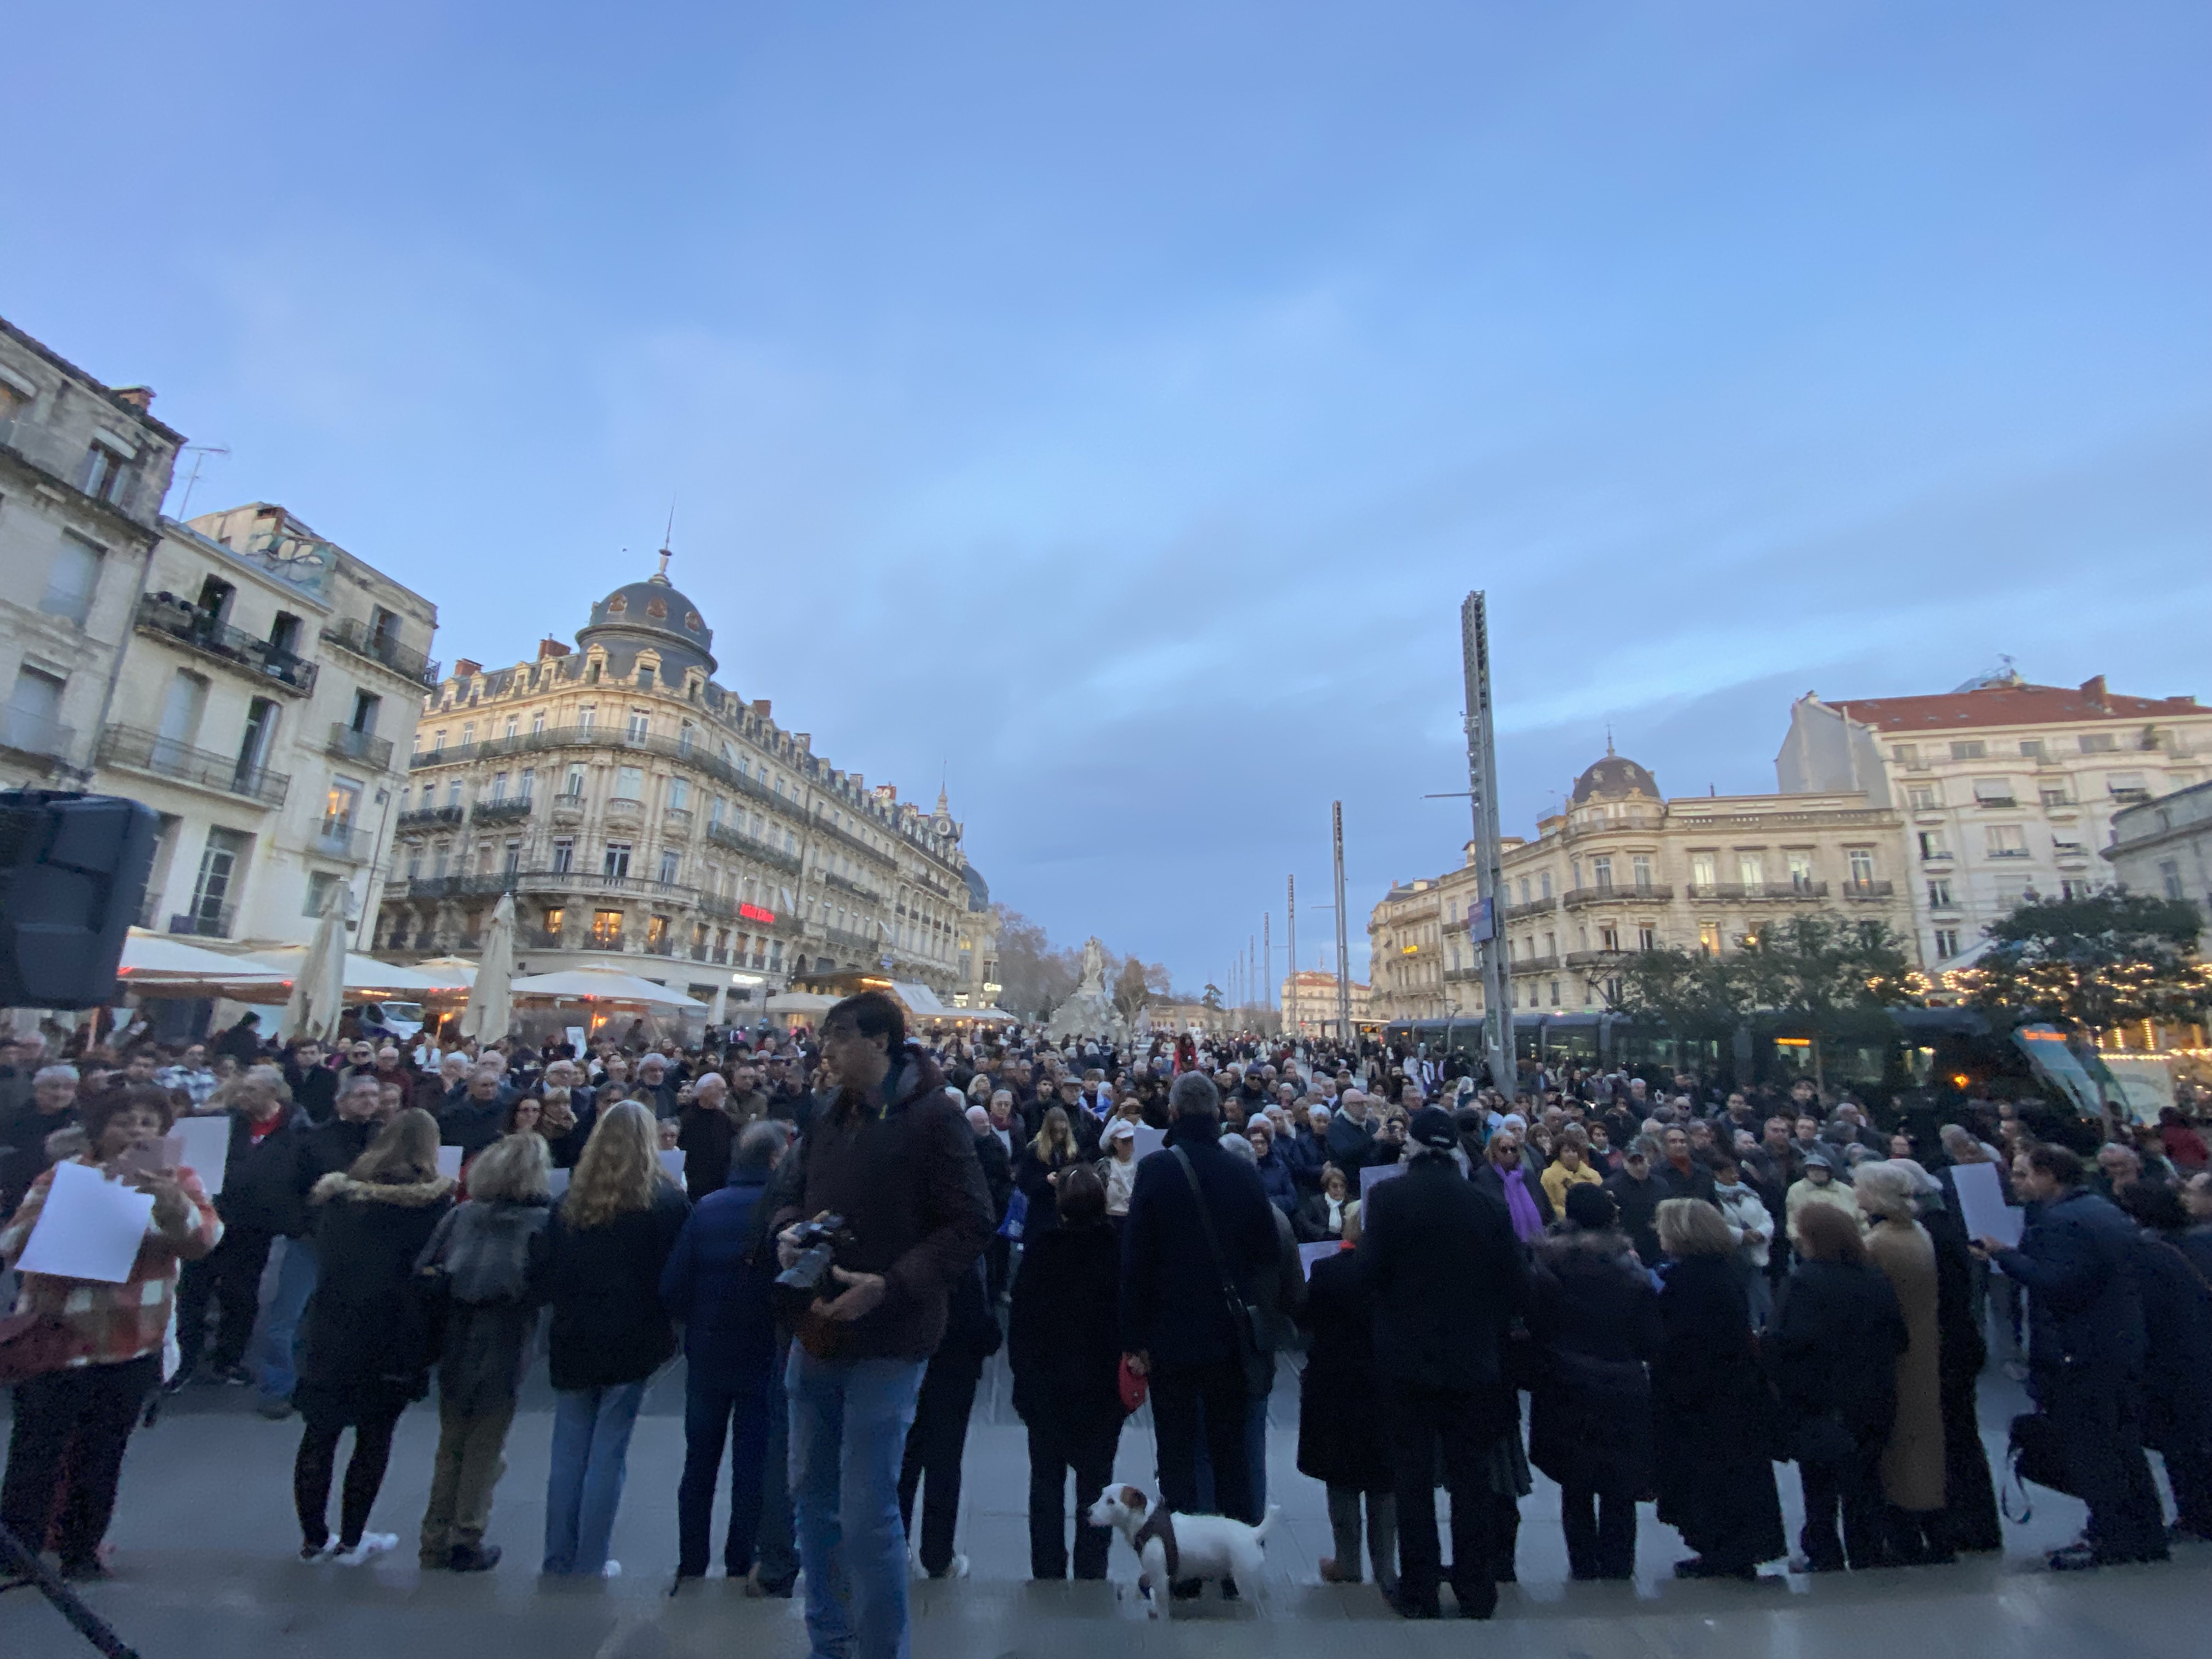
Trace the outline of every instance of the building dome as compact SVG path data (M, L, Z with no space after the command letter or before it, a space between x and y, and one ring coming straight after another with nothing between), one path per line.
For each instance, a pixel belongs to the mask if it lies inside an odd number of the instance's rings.
M1655 778L1644 767L1628 758L1612 753L1609 747L1607 754L1586 769L1576 781L1571 794L1571 802L1577 806L1595 799L1608 799L1642 797L1656 801L1662 798Z
M660 652L665 673L672 680L679 678L685 668L699 665L711 675L718 666L711 651L713 634L693 600L672 586L665 573L666 553L663 552L663 569L649 578L623 585L592 606L588 624L575 635L580 646L603 643L611 653L626 651L629 654L648 647Z

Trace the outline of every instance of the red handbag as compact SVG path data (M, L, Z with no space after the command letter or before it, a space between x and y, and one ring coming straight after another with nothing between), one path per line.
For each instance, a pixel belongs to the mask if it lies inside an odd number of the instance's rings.
M0 1318L0 1384L10 1384L63 1369L85 1352L77 1333L63 1320L49 1313L35 1310Z
M1149 1386L1147 1376L1133 1370L1130 1365L1128 1357L1125 1355L1118 1361L1117 1384L1121 1401L1126 1413L1133 1413L1146 1401Z

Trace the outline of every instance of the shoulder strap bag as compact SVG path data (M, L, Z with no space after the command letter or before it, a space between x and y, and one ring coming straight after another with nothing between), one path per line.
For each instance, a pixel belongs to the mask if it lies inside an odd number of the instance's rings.
M1231 1275L1192 1163L1181 1147L1170 1148L1191 1189L1228 1312L1248 1392L1255 1398L1263 1398L1272 1392L1275 1371L1273 1356L1261 1340L1259 1317Z

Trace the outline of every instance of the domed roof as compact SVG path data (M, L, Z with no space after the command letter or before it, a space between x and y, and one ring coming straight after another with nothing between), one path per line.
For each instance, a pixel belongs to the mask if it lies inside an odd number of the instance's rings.
M1581 805L1595 798L1606 799L1642 796L1656 800L1662 798L1655 777L1639 763L1611 752L1607 754L1588 768L1576 781L1571 795L1573 804Z
M589 644L593 638L625 639L638 646L650 645L662 652L665 666L675 668L697 662L712 673L717 666L711 653L713 630L706 623L696 605L668 580L664 552L662 570L651 577L619 586L592 607L588 625L576 635L580 645Z

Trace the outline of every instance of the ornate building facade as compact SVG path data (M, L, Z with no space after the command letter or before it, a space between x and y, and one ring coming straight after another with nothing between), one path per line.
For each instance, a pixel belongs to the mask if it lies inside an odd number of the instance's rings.
M944 795L932 813L816 756L810 734L778 726L768 700L747 702L716 683L712 632L694 603L668 581L665 553L659 574L618 588L595 605L573 649L548 637L534 661L493 671L465 659L423 702L375 936L383 954L401 959L477 949L500 894L515 895L520 972L615 964L708 1002L714 1019L751 1020L768 995L801 975L860 971L927 986L951 1008L989 1008L996 997L995 922Z

